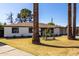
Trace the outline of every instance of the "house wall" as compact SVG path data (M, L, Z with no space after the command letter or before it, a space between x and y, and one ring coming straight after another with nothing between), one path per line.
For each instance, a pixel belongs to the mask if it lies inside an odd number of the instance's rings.
M32 36L32 33L29 33L29 28L27 27L19 27L19 33L12 33L12 27L4 27L4 37L8 37L17 36Z
M60 28L54 28L54 35L60 35L61 33L60 32Z
M34 33L29 33L29 27L19 27L19 33L12 33L12 27L4 27L4 37L8 37L19 36L32 36L33 34ZM54 34L56 35L60 35L61 33L60 32L60 28L54 28ZM41 29L38 30L40 30L39 34L41 35Z
M66 35L67 33L67 29L65 28L61 28L60 31L61 35Z
M67 35L67 28L64 28L63 30L63 34Z

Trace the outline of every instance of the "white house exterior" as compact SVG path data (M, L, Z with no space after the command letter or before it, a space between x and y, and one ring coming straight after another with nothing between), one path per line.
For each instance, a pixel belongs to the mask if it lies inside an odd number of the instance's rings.
M32 36L32 33L29 33L29 30L28 32L29 28L27 27L18 27L19 29L19 33L12 33L12 27L4 27L4 37L8 37L17 36L17 37L22 36Z
M20 23L7 25L4 26L4 37L11 37L16 36L17 37L26 36L26 37L34 35L33 34L32 30L33 32L32 27L33 29L33 23L25 22L27 23ZM39 26L40 29L39 28L39 32L40 36L42 31L41 30L43 29L50 28L48 29L52 28L53 29L53 33L56 35L61 35L61 27L60 26L56 26L44 24L40 23ZM64 32L65 34L65 31ZM63 33L62 32L62 34L63 34Z
M54 34L56 35L60 35L60 28L54 28Z

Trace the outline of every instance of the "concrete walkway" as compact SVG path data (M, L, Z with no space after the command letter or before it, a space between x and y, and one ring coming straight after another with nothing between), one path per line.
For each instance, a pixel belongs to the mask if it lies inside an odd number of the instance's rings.
M6 45L2 46L0 46L0 56L34 56L32 54L19 50L10 46Z

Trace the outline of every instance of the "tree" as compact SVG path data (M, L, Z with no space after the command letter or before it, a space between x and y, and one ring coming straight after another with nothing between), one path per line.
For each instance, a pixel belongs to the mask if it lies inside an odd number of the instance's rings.
M53 21L53 18L51 18L51 22L48 23L48 25L55 25Z
M54 32L52 33L52 31L53 29L49 29L48 35L49 34L49 36L53 36L53 39L55 39L55 35ZM53 18L51 18L51 22L48 23L48 25L55 25L53 21ZM54 29L55 29L55 28Z
M68 3L68 39L71 39L72 37L72 4L70 3Z
M44 33L45 37L46 41L47 39L47 37L51 35L51 33L49 29L45 29Z
M75 32L76 28L76 3L74 3L73 8L73 16L74 14L73 19L73 39L75 39L76 31Z
M54 41L55 37L54 33L52 33L52 30L48 28L43 31L44 36L43 34L43 39L48 40L48 38L52 37L53 36L52 40L53 39Z
M28 9L25 8L21 10L20 13L20 14L22 18L26 18L30 16L31 15L31 11Z
M32 14L31 10L24 8L25 9L21 9L20 13L17 14L17 16L16 21L19 22L25 22L29 21L30 23L32 20L32 16L31 12Z
M50 22L49 21L48 25L56 25L54 23Z
M34 11L33 16L33 36L32 43L35 44L40 44L39 31L39 4L38 3L34 3L33 6L33 13Z
M10 23L13 23L13 13L11 11L7 19L7 21L8 19Z
M20 14L20 13L17 14L16 22L21 22L22 24L22 20Z

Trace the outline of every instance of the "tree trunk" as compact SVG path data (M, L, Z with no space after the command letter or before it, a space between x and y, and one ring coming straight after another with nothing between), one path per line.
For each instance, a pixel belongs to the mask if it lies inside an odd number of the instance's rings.
M34 3L33 6L33 38L32 43L35 44L40 44L39 31L39 10L38 12L39 8L39 4L38 3Z
M74 3L73 8L73 39L75 39L76 29L76 3Z
M71 39L72 37L72 14L71 9L72 11L72 7L71 3L68 3L68 39Z

